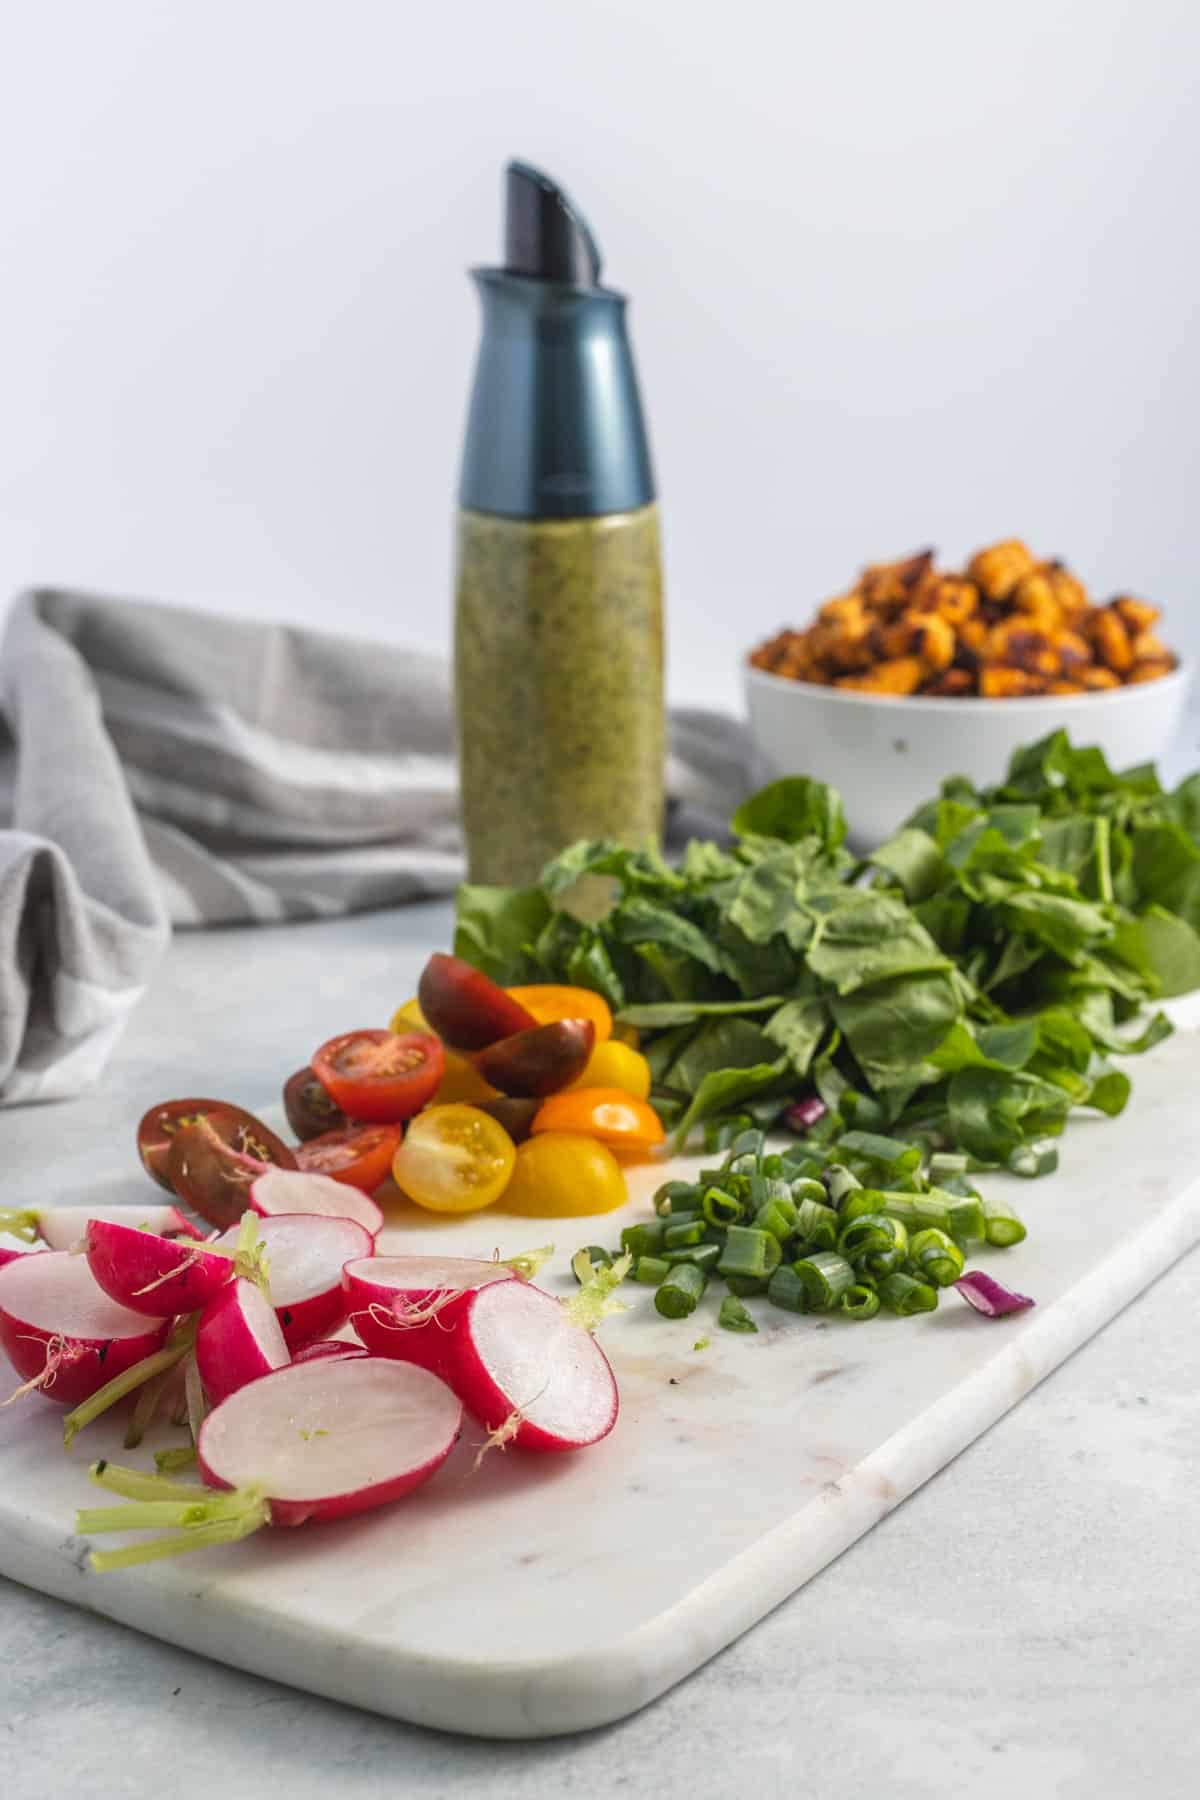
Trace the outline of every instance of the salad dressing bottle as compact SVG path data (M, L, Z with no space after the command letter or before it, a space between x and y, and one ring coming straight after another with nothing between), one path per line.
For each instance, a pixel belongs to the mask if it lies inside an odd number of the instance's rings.
M483 303L483 333L469 414L457 522L455 658L462 815L471 881L529 886L550 858L579 837L611 837L633 845L658 840L663 820L664 746L662 586L658 514L649 452L625 322L625 297L600 284L600 253L584 220L552 180L516 161L508 166L505 266L472 271Z

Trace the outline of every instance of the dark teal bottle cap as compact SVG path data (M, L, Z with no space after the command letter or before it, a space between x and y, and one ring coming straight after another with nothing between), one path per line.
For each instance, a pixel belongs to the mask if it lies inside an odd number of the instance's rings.
M463 508L519 518L587 517L632 510L654 501L654 480L633 361L626 331L624 296L599 284L600 254L587 224L558 186L526 164L511 163L507 171L506 265L472 271L483 305L483 333L470 408L459 497Z

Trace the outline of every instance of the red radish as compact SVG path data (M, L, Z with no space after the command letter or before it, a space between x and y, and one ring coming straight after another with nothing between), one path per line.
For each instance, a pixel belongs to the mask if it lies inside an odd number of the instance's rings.
M427 1372L409 1365L365 1357L328 1359L284 1368L239 1390L207 1416L198 1435L198 1466L207 1486L177 1482L104 1463L92 1466L93 1481L132 1500L132 1505L79 1511L75 1527L81 1535L180 1526L171 1536L92 1556L92 1566L101 1572L238 1539L266 1524L285 1527L336 1520L398 1499L434 1474L451 1451L461 1429L462 1407L448 1387Z
M0 1231L0 1267L22 1255L39 1252L45 1248L44 1244L37 1242L31 1242L22 1237Z
M374 1241L365 1227L346 1217L333 1218L312 1214L263 1216L258 1225L258 1240L266 1247L271 1297L290 1349L296 1348L313 1337L330 1333L346 1319L347 1303L340 1276L346 1262L372 1256ZM236 1250L240 1227L228 1230L213 1242Z
M360 1358L365 1357L370 1353L361 1345L340 1339L318 1338L301 1347L292 1358L293 1363L308 1362L340 1357Z
M449 1340L447 1378L468 1411L491 1431L493 1444L513 1443L533 1451L566 1451L593 1444L611 1432L618 1415L618 1395L612 1368L590 1332L572 1321L569 1305L524 1282L515 1281L478 1287L467 1298Z
M37 1388L54 1401L75 1407L161 1347L167 1332L167 1321L153 1321L114 1302L96 1283L85 1260L61 1251L16 1257L0 1269L0 1344L28 1388Z
M99 1286L113 1299L137 1313L167 1319L203 1308L235 1275L233 1259L195 1244L183 1244L121 1223L93 1219L88 1222L86 1240L88 1265Z
M252 1182L249 1192L249 1205L255 1212L265 1217L287 1214L307 1214L351 1219L365 1228L373 1238L378 1236L384 1221L382 1210L368 1195L349 1185L318 1173L273 1168Z
M514 1272L507 1265L485 1260L448 1257L388 1256L349 1261L341 1273L352 1327L372 1354L415 1363L443 1376L449 1340L470 1292L481 1285L514 1279Z
M24 1227L36 1230L44 1245L54 1250L70 1250L84 1238L89 1220L120 1223L135 1228L142 1228L163 1237L184 1236L200 1241L202 1234L175 1205L155 1204L38 1207L0 1214L0 1224L19 1230Z
M209 1400L215 1405L246 1384L285 1366L291 1358L277 1315L257 1284L242 1277L232 1282L205 1307L197 1327L195 1351L198 1370Z

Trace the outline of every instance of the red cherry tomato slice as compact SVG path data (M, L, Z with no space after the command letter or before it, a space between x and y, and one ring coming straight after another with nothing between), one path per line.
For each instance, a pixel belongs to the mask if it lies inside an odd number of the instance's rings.
M394 1155L401 1141L402 1130L399 1125L352 1126L329 1132L301 1144L295 1153L301 1170L325 1175L370 1194L388 1177Z
M173 1189L179 1198L201 1217L222 1229L236 1223L247 1207L249 1187L270 1165L292 1170L297 1167L295 1154L273 1133L252 1115L227 1110L214 1112L181 1127L174 1133L168 1158L168 1171Z
M397 1035L381 1028L345 1033L326 1042L312 1055L312 1067L319 1081L349 1119L371 1123L393 1123L409 1119L430 1100L441 1082L444 1068L444 1053L441 1041L430 1033L414 1032Z
M288 1120L298 1139L305 1141L330 1132L343 1129L347 1124L345 1116L319 1082L310 1066L295 1072L284 1085L283 1101Z
M249 1128L265 1130L254 1115L227 1101L193 1097L157 1103L145 1113L137 1128L137 1147L140 1158L148 1174L169 1193L174 1191L166 1168L173 1140L182 1128L212 1114L219 1113L236 1119Z

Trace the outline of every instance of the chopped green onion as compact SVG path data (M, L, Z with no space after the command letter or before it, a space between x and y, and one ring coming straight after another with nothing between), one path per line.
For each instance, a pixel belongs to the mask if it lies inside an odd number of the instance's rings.
M829 1202L835 1208L840 1210L853 1190L861 1188L862 1184L848 1168L841 1164L831 1164L825 1171L825 1186Z
M666 1219L657 1218L653 1220L628 1226L622 1229L620 1236L622 1250L630 1253L635 1257L655 1255L661 1250L668 1227Z
M654 1247L669 1250L702 1243L708 1228L704 1219L698 1215L694 1221L688 1222L667 1223L660 1245Z
M669 1267L690 1263L708 1272L712 1272L718 1263L722 1253L721 1246L718 1242L705 1242L694 1245L688 1245L673 1249L664 1249L661 1260L665 1261Z
M870 1253L885 1252L893 1246L896 1221L881 1213L867 1213L855 1217L842 1228L837 1241L837 1250L846 1259L853 1262Z
M633 1280L638 1283L657 1287L670 1273L672 1265L664 1259L648 1255L638 1257L631 1272Z
M938 1292L936 1288L922 1281L917 1280L901 1271L896 1271L886 1275L879 1281L878 1290L882 1303L901 1316L909 1316L916 1313L935 1310L938 1304Z
M790 1194L793 1201L798 1207L809 1201L824 1205L828 1205L828 1195L825 1185L820 1180L810 1177L797 1177L790 1183Z
M722 1275L756 1278L768 1277L778 1266L782 1257L779 1240L766 1231L752 1227L732 1226L727 1231L721 1257L716 1267Z
M753 1227L768 1232L782 1243L795 1229L797 1221L797 1209L788 1197L787 1201L769 1200L759 1209L753 1220Z
M880 1311L881 1305L879 1294L875 1287L860 1280L854 1283L842 1294L838 1308L848 1317L855 1320L866 1320L872 1318Z
M738 1222L742 1215L742 1203L736 1198L716 1185L706 1189L703 1193L700 1204L701 1213L710 1226L727 1226Z
M655 1296L655 1308L662 1316L674 1319L685 1318L694 1311L704 1293L708 1278L704 1271L693 1264L684 1264L673 1267L668 1276L657 1289Z
M746 1277L731 1275L726 1277L726 1284L731 1294L737 1297L751 1297L763 1294L767 1287L767 1279L763 1277Z
M687 1208L694 1208L699 1198L699 1190L695 1183L679 1180L672 1180L663 1184L657 1189L653 1198L654 1210L660 1217Z
M775 1305L795 1312L826 1311L837 1305L843 1295L854 1283L854 1271L844 1258L834 1253L822 1252L779 1268L772 1277L767 1289L768 1299Z
M794 1237L807 1248L829 1250L836 1248L839 1228L839 1221L837 1212L821 1200L807 1197L798 1206Z
M725 1160L725 1169L743 1173L734 1166L744 1159L747 1161L746 1173L756 1172L759 1158L762 1156L765 1144L765 1132L756 1128L751 1128L742 1131L730 1142Z
M728 1295L722 1299L718 1314L718 1324L726 1330L744 1333L758 1333L758 1327L751 1313L736 1296Z
M931 1185L938 1185L949 1176L966 1174L970 1165L970 1157L964 1152L939 1152L934 1153L930 1158L928 1166L928 1177Z
M1000 1247L1010 1247L1022 1241L1027 1234L1025 1225L1008 1206L1000 1202L985 1200L982 1203L984 1223L984 1234L988 1244Z
M963 1249L944 1231L934 1226L915 1233L909 1243L909 1273L938 1287L950 1286L960 1277L964 1264Z
M768 1178L786 1178L787 1173L783 1156L778 1153L772 1153L763 1157L761 1163L761 1173Z
M1036 1178L1054 1171L1058 1165L1058 1149L1052 1145L1020 1145L1010 1153L1006 1166L1010 1172L1024 1178Z

